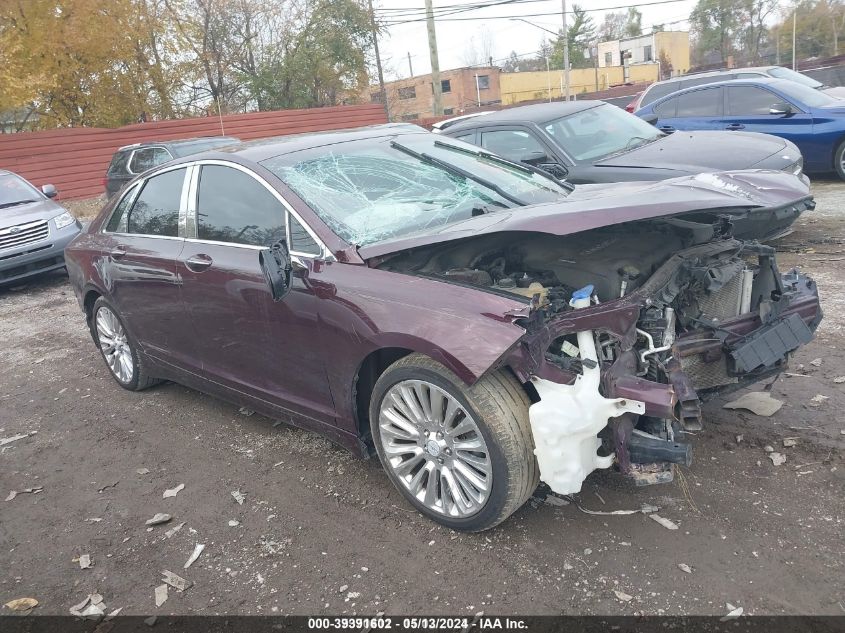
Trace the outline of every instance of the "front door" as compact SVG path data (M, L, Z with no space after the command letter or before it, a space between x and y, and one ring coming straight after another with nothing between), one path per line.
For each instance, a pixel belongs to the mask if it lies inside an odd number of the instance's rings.
M190 202L188 222L189 237L177 265L177 273L182 280L182 299L192 322L198 342L200 369L206 378L229 389L320 421L334 420L335 415L318 338L317 298L308 280L309 266L303 265L294 276L292 291L281 301L275 303L259 263L259 252L287 235L287 209L268 185L240 166L219 164L203 164L198 171L195 199Z

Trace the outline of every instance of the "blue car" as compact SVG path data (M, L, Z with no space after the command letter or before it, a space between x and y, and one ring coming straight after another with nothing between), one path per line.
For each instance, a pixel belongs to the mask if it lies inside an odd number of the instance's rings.
M787 139L797 145L803 156L805 173L829 173L834 171L845 181L845 101L789 80L761 78L755 79L726 81L689 88L672 94L649 104L635 113L668 134L678 130L738 130L771 134Z

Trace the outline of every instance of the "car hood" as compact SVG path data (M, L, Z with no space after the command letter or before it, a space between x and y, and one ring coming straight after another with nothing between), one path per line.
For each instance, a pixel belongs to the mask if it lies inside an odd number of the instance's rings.
M832 97L841 99L845 99L845 87L839 86L837 87L829 87L821 89L821 93L822 92Z
M702 172L702 168L714 171L748 169L787 147L787 142L779 137L756 133L717 131L687 132L677 131L658 140L626 152L595 162L596 167L657 168L693 174ZM789 155L789 160L784 159L784 166L793 163L801 157L794 149ZM724 149L730 146L730 152Z
M382 241L359 247L359 255L365 260L413 248L492 233L515 231L537 232L563 236L598 228L632 221L719 209L744 209L782 207L809 198L809 187L802 179L784 172L764 170L746 170L733 172L707 173L653 182L636 182L578 186L569 196L559 201L510 209L494 210L479 216L422 231L400 238Z
M11 226L44 219L48 220L65 211L63 207L49 199L45 199L36 202L5 208L0 208L0 229Z

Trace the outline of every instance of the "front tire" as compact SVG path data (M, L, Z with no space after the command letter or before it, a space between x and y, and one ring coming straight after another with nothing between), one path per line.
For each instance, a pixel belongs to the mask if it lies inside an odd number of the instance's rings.
M380 460L392 483L415 508L427 517L451 529L473 532L489 529L503 521L528 500L540 481L528 416L529 399L522 387L508 371L500 370L484 376L471 386L467 386L443 365L421 354L412 354L391 365L377 381L372 395L370 410L371 431Z
M96 301L92 309L91 328L92 335L112 376L121 387L131 391L140 391L161 382L148 374L142 358L138 351L136 343L132 340L122 320L115 309L101 296Z
M838 177L842 180L845 180L845 140L843 140L837 147L834 154L834 168Z

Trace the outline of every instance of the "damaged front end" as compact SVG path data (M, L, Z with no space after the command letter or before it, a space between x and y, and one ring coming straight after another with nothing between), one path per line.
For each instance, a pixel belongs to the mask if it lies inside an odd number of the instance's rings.
M529 415L542 479L558 494L577 493L589 472L614 465L641 485L672 481L674 464L690 465L693 454L686 435L702 428L701 402L716 393L736 389L783 371L792 352L810 340L822 316L815 282L795 270L780 274L772 247L732 239L728 217L712 212L706 216L668 217L612 225L569 235L512 232L495 234L403 252L378 263L380 268L428 277L502 294L525 297L530 307L510 317L526 331L519 343L501 358L533 394Z

